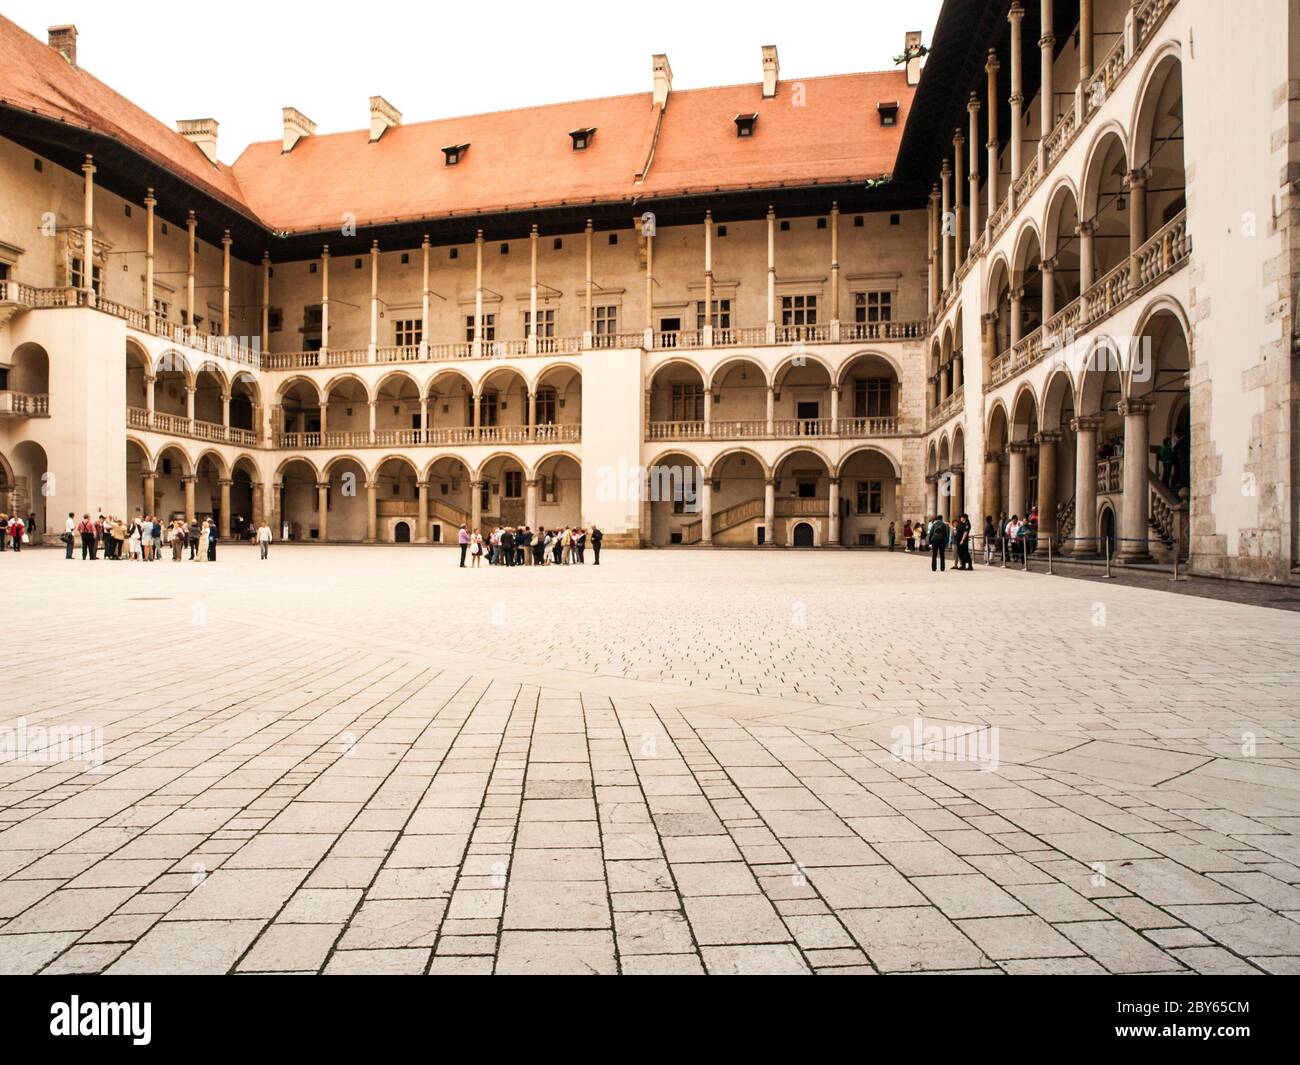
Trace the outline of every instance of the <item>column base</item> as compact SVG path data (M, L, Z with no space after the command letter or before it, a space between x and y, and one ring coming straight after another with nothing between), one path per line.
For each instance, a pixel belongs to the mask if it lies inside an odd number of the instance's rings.
M1154 556L1148 551L1144 549L1132 552L1120 552L1111 560L1118 565L1151 564L1155 562Z

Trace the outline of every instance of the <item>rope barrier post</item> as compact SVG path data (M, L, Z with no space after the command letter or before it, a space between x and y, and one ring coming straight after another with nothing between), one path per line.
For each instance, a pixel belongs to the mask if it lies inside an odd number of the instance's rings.
M1105 549L1105 568L1104 579L1113 579L1113 575L1111 571L1111 537L1107 535L1104 539Z
M1008 557L1008 550L1007 539L1005 535L1001 536L1002 548L1002 560L1003 568L1007 567Z
M1179 560L1181 540L1181 510L1174 509L1174 518L1173 557L1173 575L1171 579L1176 582L1180 580L1179 569Z
M1052 535L1047 535L1047 569L1048 575L1053 575Z
M1022 563L1022 571L1027 572L1029 568L1030 542L1029 536L1021 539Z

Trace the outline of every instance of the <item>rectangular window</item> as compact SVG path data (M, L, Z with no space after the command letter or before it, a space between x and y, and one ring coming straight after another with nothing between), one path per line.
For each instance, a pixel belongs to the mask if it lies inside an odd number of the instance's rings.
M705 308L703 299L696 301L696 330L701 332L706 324L710 324L715 330L724 329L730 329L732 325L731 310L731 299L714 299L709 323L705 323Z
M883 418L892 416L892 381L887 378L856 379L854 390L854 416L858 418Z
M809 326L817 324L817 295L791 295L782 297L782 326Z
M516 470L506 470L504 476L504 487L505 485L504 498L517 499L522 497L522 471Z
M422 320L416 319L394 320L394 344L399 347L418 346L422 341Z
M672 384L672 400L671 421L703 422L704 392L703 386L698 384Z
M538 311L537 330L538 339L553 338L555 334L555 309L544 309ZM531 323L531 310L524 310L524 325L525 337L529 334Z
M485 392L481 400L481 425L485 427L497 426L498 404L498 394L494 392Z
M886 291L854 293L854 321L859 324L892 322L892 292Z
M169 320L170 310L170 306L168 302L164 300L155 298L154 303L154 312L157 317L163 321Z
M482 320L482 332L481 339L485 342L495 341L495 314L484 314ZM469 314L466 318L466 340L471 343L474 339L474 316Z
M79 257L74 256L71 260L70 269L71 276L70 281L71 287L80 289L84 283L83 260ZM102 294L102 270L97 264L92 266L91 286L93 291L97 296Z
M883 515L883 495L882 482L877 480L869 480L867 481L858 481L856 487L856 513L860 515Z
M606 306L597 306L593 308L593 331L596 336L610 336L618 333L618 308L616 304Z
M552 504L558 502L558 476L542 476L540 479L541 501L545 503Z
M797 482L797 492L798 498L816 498L817 481L814 479L799 479Z
M538 425L554 424L556 420L556 391L552 388L543 388L538 390L536 401L536 416Z

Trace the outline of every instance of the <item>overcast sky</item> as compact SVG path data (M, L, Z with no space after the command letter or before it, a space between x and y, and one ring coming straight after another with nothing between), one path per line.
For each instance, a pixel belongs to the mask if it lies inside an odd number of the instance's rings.
M128 0L4 0L4 14L44 41L48 25L72 23L78 27L78 64L169 125L179 119L212 117L220 121L219 157L231 163L249 142L280 139L282 106L295 106L316 122L320 133L369 127L368 96L383 95L411 122L537 104L650 90L652 53L667 52L678 89L761 80L760 46L777 44L783 79L891 68L909 29L921 30L929 41L942 0L746 0L726 3L676 0L633 6L614 0L563 0L559 3L488 0L422 3L405 0L297 3L278 0L225 0L221 3L144 4Z

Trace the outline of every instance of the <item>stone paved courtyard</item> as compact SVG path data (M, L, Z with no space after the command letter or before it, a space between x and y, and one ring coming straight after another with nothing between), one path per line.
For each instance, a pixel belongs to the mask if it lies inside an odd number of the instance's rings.
M0 556L11 601L0 773L0 972L646 973L999 971L1013 973L1300 972L1300 616L1292 612L1012 571L933 575L918 560L883 553L607 552L601 567L459 571L449 549L276 547L266 564L251 549L222 546L219 564L87 565L52 551Z

